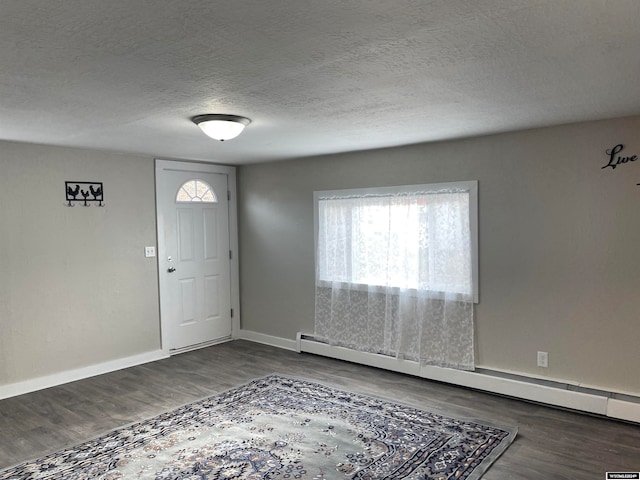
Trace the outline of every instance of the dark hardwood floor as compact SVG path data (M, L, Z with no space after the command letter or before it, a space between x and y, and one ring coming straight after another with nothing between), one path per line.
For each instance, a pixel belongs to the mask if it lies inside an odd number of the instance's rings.
M0 469L88 439L120 426L156 415L174 407L205 397L271 373L278 373L316 380L341 388L390 399L444 415L471 418L481 421L518 427L517 439L483 476L483 480L544 479L604 479L606 471L640 471L640 426L524 402L395 373L308 354L300 354L245 341L235 341L171 357L167 359L0 401Z

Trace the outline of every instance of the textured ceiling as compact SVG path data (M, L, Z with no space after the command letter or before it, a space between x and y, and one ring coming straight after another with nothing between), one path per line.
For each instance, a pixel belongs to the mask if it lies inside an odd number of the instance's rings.
M245 0L231 1L195 0L0 0L0 139L91 148L238 164L456 138L579 121L640 114L640 0ZM204 113L229 113L251 117L252 123L239 138L221 144L208 138L188 119Z

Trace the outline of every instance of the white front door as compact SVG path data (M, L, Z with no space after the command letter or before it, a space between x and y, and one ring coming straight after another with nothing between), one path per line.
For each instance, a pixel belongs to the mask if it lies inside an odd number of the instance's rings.
M186 164L157 160L156 165L156 187L158 226L158 255L161 319L163 349L176 353L231 338L232 328L228 191L228 175L216 172L216 167L204 164Z

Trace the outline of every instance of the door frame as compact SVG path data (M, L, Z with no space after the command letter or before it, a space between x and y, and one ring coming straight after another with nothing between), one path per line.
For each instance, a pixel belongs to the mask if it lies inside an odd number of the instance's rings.
M167 348L168 343L165 334L167 329L163 327L163 315L161 309L161 299L160 276L164 260L161 255L166 256L166 252L160 252L160 232L164 230L164 219L158 207L160 193L158 189L158 174L162 171L202 172L227 175L228 201L229 236L229 246L231 254L230 263L230 297L232 311L231 326L231 339L239 339L240 327L239 273L237 201L236 174L236 167L203 162L168 160L156 158L155 163L156 215L156 239L158 247L157 252L159 305L160 311L161 348L166 354L183 353L184 349L177 352L172 352ZM193 348L198 348L205 345L197 345Z

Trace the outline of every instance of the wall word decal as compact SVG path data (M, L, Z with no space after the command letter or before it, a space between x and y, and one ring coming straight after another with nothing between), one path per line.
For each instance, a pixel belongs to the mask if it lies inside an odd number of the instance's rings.
M103 204L104 198L103 186L102 182L88 182L66 181L65 184L65 190L67 205L69 207L73 207L75 202L83 202L83 207L89 207L88 202L98 202L97 207L102 207L106 206Z
M605 169L609 167L613 170L618 166L634 162L639 159L638 155L634 154L635 155L623 156L619 155L624 148L624 144L616 144L613 148L605 150L605 152L608 158L608 163L600 168ZM640 186L640 182L635 185Z
M638 155L625 156L621 156L617 155L624 149L624 144L618 144L612 148L605 151L605 152L609 158L608 163L600 168L604 169L610 167L614 170L617 166L638 160Z

